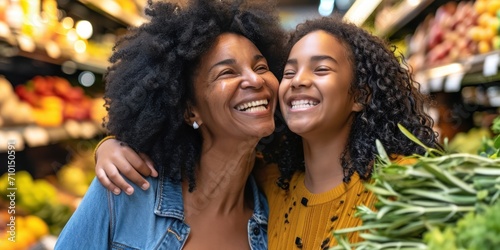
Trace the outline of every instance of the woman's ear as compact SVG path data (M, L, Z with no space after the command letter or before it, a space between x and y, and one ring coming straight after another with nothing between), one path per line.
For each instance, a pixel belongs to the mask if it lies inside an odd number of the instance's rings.
M359 112L363 110L364 109L364 105L358 102L354 102L353 106L352 107L352 111L357 112Z
M188 125L193 127L194 129L198 129L202 124L203 123L200 116L199 115L195 108L192 104L188 103L187 107L184 113L184 117L185 121Z

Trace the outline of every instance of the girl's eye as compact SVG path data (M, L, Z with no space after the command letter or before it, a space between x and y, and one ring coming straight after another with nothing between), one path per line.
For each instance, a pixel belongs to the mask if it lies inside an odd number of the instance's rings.
M326 75L332 70L328 67L319 67L315 69L315 73L319 75Z
M283 76L284 78L289 79L293 78L295 74L296 73L292 70L285 70Z
M326 67L320 67L315 70L321 72L327 71L331 70L330 69Z

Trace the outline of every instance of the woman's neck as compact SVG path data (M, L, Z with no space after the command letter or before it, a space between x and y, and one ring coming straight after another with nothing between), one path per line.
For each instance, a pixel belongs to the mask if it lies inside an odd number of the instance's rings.
M196 169L196 189L192 192L187 192L187 188L184 187L185 213L205 213L228 214L235 210L241 211L248 207L248 203L245 199L245 189L248 178L252 170L255 160L255 143L242 142L231 146L226 143L219 145L216 143L204 143L204 147L201 154L200 164Z

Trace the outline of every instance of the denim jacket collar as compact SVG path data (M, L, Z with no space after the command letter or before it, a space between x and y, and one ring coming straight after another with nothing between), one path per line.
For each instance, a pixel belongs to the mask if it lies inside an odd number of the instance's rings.
M158 185L157 196L154 213L159 216L176 218L184 222L184 212L182 192L182 186L178 183L167 180L163 173L160 173ZM268 211L267 204L264 197L260 193L253 175L250 175L248 181L251 187L254 203L254 208L253 217L258 224L263 225L267 225L268 218L267 211Z

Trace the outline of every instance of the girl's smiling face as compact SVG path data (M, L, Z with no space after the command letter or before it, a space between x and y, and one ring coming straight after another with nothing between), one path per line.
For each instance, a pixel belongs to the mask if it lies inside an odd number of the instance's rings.
M344 128L349 127L352 121L352 114L361 110L362 106L356 102L350 90L351 84L354 79L352 62L349 58L350 54L349 48L332 35L322 30L318 30L310 33L301 38L292 48L285 66L283 78L279 87L279 93L280 107L287 124L290 130L304 137L317 135L322 136L340 131Z

